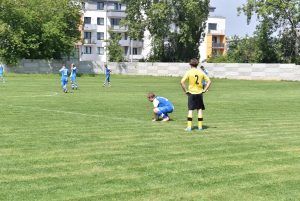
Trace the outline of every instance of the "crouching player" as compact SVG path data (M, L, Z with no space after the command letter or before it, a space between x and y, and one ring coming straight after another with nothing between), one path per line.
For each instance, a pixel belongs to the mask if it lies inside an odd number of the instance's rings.
M61 69L59 71L61 74L61 83L63 90L63 92L67 93L68 92L67 88L68 78L68 70L65 66L64 64Z
M157 96L154 93L150 92L147 96L148 100L153 103L154 107L153 111L154 113L154 117L153 121L156 121L160 119L158 118L162 118L162 121L169 121L170 119L168 115L168 113L172 113L174 109L174 107L172 103L167 99L163 97Z
M71 75L70 73L71 85L73 90L76 89L76 90L78 89L78 85L76 80L77 76L77 69L75 65L73 64L71 64Z

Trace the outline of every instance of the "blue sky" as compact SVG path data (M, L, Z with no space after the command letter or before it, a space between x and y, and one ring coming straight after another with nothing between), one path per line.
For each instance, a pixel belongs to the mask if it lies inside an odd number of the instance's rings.
M252 18L250 25L247 25L246 16L242 14L241 16L237 16L237 7L238 7L245 3L248 0L211 0L210 6L216 7L215 14L215 15L222 16L226 17L226 35L229 36L237 35L239 36L252 35L255 29L256 24L255 22L256 18Z

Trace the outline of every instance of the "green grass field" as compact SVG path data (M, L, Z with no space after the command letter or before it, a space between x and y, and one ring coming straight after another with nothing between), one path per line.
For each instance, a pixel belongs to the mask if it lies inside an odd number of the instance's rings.
M103 76L84 76L77 79L81 89L73 93L63 94L60 88L60 79L58 75L25 75L7 74L6 84L0 84L0 200L9 201L47 201L51 200L86 201L111 200L161 201L172 200L234 200L241 201L300 200L300 82L294 82L220 80L214 79L211 89L205 96L206 110L204 114L204 124L206 129L202 132L185 132L187 111L187 98L183 93L179 83L181 78L164 77L112 76L112 88L102 88ZM146 98L146 94L149 90L168 98L175 104L175 111L171 114L172 122L152 122L152 105Z

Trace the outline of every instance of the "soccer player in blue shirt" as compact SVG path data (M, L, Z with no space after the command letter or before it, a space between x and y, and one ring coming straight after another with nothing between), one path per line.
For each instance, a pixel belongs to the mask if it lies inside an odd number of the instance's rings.
M4 66L1 62L0 64L0 79L1 79L3 83L5 83L4 76Z
M206 67L202 66L200 68L204 73L204 74L208 76L208 70L204 68ZM207 80L206 82L203 78L202 82L203 86L203 90L207 84Z
M104 88L106 85L107 83L109 87L111 86L110 82L110 78L111 68L110 70L105 62L104 66L105 70L104 68L105 72L105 80L103 86Z
M77 69L75 65L76 64L71 64L71 72L70 76L71 80L71 85L73 90L76 89L76 90L78 89L78 85L76 80L77 74Z
M61 74L61 83L63 90L63 92L67 93L68 92L67 88L68 78L68 70L65 66L64 63L62 67L59 71Z
M168 113L172 113L174 109L174 107L172 103L167 99L163 97L159 96L157 96L153 93L151 92L147 94L147 96L148 100L153 103L154 108L153 110L154 114L154 118L153 121L155 121L159 120L160 116L162 119L162 121L169 121L170 119L168 115Z

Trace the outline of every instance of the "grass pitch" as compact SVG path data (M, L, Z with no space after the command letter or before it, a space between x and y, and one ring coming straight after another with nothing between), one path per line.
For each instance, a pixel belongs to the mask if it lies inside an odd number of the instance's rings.
M205 96L206 110L204 114L204 125L206 129L202 132L194 131L190 133L185 132L187 111L187 98L183 93L179 83L181 78L161 77L123 76L112 75L112 88L102 88L103 76L92 77L86 76L78 78L80 90L66 94L62 93L60 87L60 79L58 75L22 75L8 74L5 84L0 85L0 200L9 201L34 201L65 200L72 201L127 200L145 201L174 200L256 200L300 200L300 82L294 82L218 80L214 80L211 89ZM171 122L151 122L152 112L152 104L145 98L148 91L152 91L171 100L175 106Z

